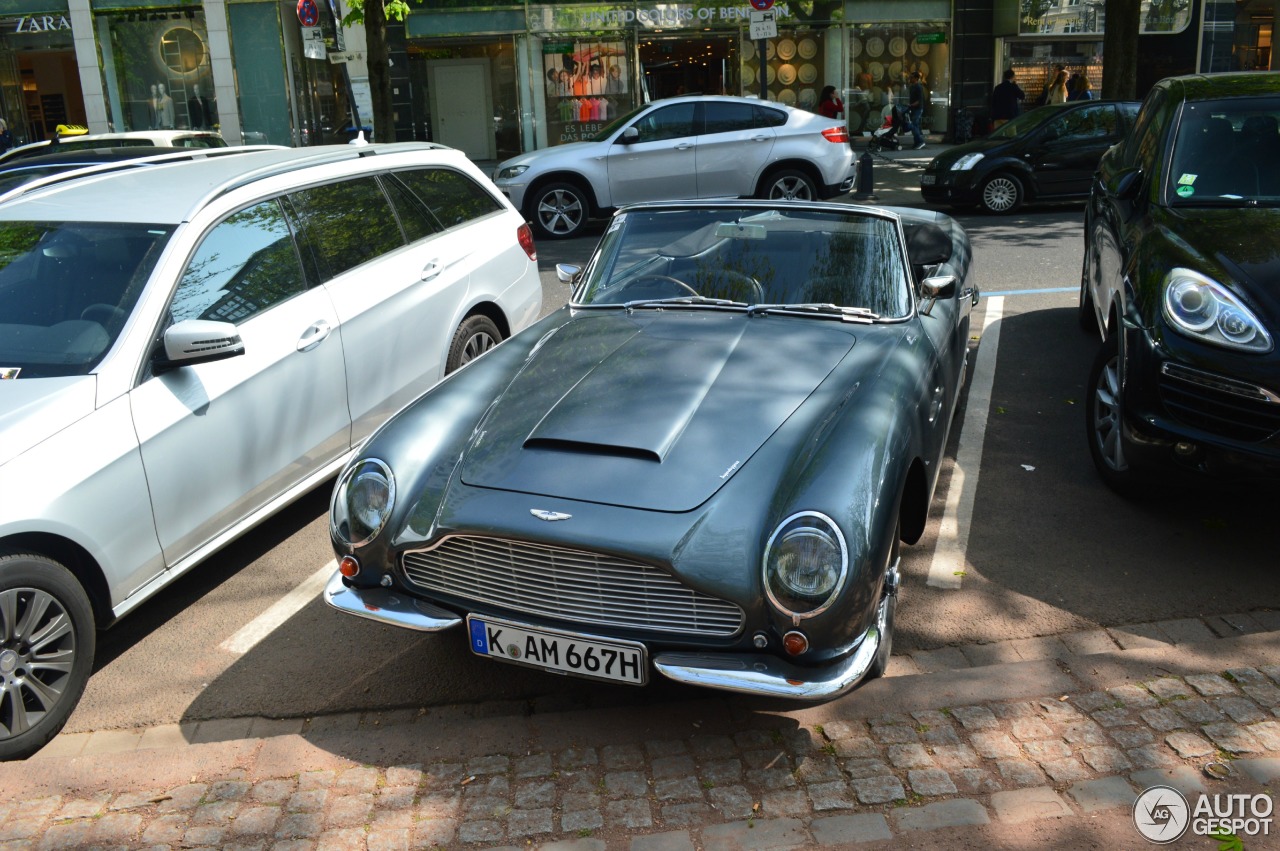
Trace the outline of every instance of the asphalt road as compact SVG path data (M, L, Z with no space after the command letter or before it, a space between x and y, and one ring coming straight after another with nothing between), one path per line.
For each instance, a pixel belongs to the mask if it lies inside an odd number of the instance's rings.
M1280 587L1274 580L1269 501L1248 493L1155 494L1148 501L1128 502L1110 493L1093 472L1084 438L1083 406L1087 368L1098 343L1076 324L1075 304L1082 248L1080 205L1025 210L1012 217L960 216L972 236L984 298L973 319L976 337L988 311L999 308L999 340L980 465L955 477L953 461L967 411L962 407L952 428L952 444L924 540L904 550L904 583L894 650L1050 635L1103 626L1280 607ZM71 732L241 716L308 717L326 713L513 701L541 707L658 703L697 695L692 690L660 681L645 689L600 685L472 658L462 631L426 636L334 614L315 596L290 592L323 574L332 557L326 533L327 486L194 570L100 638L98 668L67 729ZM957 591L927 585L948 487L961 477L975 498ZM565 303L569 289L555 280L554 263L586 261L597 235L539 245L546 313ZM282 606L275 628L249 647L243 629Z

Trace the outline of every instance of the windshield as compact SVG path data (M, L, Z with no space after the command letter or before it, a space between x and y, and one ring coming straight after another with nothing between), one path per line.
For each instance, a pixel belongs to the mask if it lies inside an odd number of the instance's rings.
M1040 106L1032 109L1016 117L988 135L987 138L1005 140L1016 138L1028 132L1044 123L1060 111L1060 107L1054 106Z
M84 375L91 371L115 342L140 295L172 228L133 224L0 221L0 376L19 378Z
M608 123L597 133L588 140L594 142L606 141L619 129L624 126L633 119L641 112L649 108L650 104L645 104L628 112Z
M912 310L907 271L896 220L864 213L729 206L707 208L631 210L614 217L586 274L577 304L616 305L666 299L723 306L820 304L863 309L884 318L904 318Z
M1226 205L1231 206L1272 206L1280 204L1280 95L1185 103L1174 140L1173 166L1169 173L1168 197L1172 206Z

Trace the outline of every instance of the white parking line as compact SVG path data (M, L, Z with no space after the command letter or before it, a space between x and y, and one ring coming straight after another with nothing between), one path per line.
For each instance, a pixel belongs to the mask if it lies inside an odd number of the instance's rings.
M948 487L945 507L927 580L928 586L951 590L960 590L966 563L966 552L991 400L1004 298L993 297L986 300L985 315L954 467Z
M331 561L305 580L252 621L247 624L220 645L221 649L237 654L244 654L299 611L319 595L337 568L336 561Z

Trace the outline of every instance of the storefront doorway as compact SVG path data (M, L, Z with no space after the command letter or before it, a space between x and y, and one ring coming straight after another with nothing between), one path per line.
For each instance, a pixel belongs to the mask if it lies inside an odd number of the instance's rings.
M650 101L687 94L741 94L740 65L738 58L738 35L701 33L697 35L649 35L641 38L638 47L642 86Z
M52 138L59 124L84 124L86 120L83 95L73 45L70 24L65 15L44 15L8 18L0 17L0 115L8 124L17 145Z

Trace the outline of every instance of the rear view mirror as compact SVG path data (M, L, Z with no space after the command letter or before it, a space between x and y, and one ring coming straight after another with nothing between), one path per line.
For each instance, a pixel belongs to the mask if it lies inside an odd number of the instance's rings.
M618 138L618 142L622 144L630 144L639 141L639 131L635 126L631 126L624 129Z
M1141 167L1132 167L1119 172L1112 180L1107 187L1108 193L1119 200L1126 201L1133 201L1138 197L1142 183L1143 173Z

